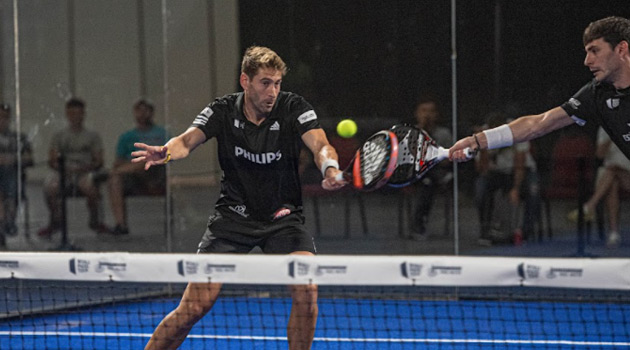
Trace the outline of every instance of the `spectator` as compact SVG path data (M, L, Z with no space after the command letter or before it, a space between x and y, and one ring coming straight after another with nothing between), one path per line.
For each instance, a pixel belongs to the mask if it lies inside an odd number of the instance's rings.
M148 144L165 144L169 138L166 130L162 127L155 125L153 120L154 108L152 103L144 99L140 99L133 105L133 110L136 126L122 134L119 138L116 150L116 156L109 180L109 193L112 210L115 221L115 226L113 230L113 235L129 234L124 196L129 195L154 194L165 194L166 184L166 172L165 167L153 167L145 172L143 164L130 162L132 152L136 150L134 143L138 142Z
M521 235L525 239L533 234L533 224L539 211L540 199L539 181L535 162L530 152L530 142L518 143L512 147L494 150L481 150L475 160L476 169L479 174L476 184L476 200L478 204L480 227L480 237L478 241L480 245L491 245L498 242L507 240L512 232L516 237ZM509 211L504 221L510 223L505 227L493 222L494 204L495 193L500 190L507 197L509 205ZM487 120L490 128L503 124L507 121L507 116L503 113L495 112L488 115ZM525 199L525 212L521 223L518 215L521 198ZM488 127L482 127L483 131Z
M67 128L54 134L50 144L48 164L53 171L46 177L44 184L45 199L50 212L50 220L49 225L38 232L38 236L49 237L61 228L61 203L59 163L60 156L65 160L65 186L64 191L73 195L80 194L86 197L89 214L89 227L97 233L106 233L110 231L100 222L98 212L100 196L97 180L103 176L103 150L101 138L97 132L86 129L83 124L85 117L85 104L82 99L72 98L66 103L65 110L68 123Z
M22 172L25 167L31 166L33 162L31 148L29 143L25 136L14 131L10 130L11 119L10 115L11 109L9 105L0 102L0 248L5 247L5 235L11 236L17 234L17 229L15 221L18 193L18 176L22 176ZM18 154L21 154L21 164L18 164ZM18 169L20 165L22 169Z
M583 213L586 221L592 221L599 201L605 197L608 211L609 230L607 240L607 246L610 248L616 248L621 242L621 237L619 233L619 193L622 188L630 192L630 160L628 160L617 146L613 144L608 134L600 127L598 131L598 137L597 156L603 159L603 163L598 172L595 191L591 198L584 204ZM574 210L567 215L570 221L577 222L578 215L578 211Z
M415 240L422 240L426 239L426 226L427 220L433 205L434 197L436 193L444 193L450 184L453 177L451 169L452 165L448 162L443 162L426 174L415 186L417 202L414 216L411 228L411 238ZM452 135L448 128L439 125L442 118L440 111L440 106L437 98L430 95L426 95L420 97L415 106L414 111L414 116L417 127L424 130L440 145L444 147L449 147L452 143Z

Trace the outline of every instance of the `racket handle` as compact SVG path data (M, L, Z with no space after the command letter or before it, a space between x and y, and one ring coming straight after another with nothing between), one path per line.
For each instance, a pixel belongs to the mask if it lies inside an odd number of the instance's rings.
M444 148L440 146L437 150L437 158L436 156L437 161L440 161L444 159L448 158L449 152L449 150Z
M466 147L463 151L467 159L472 159L475 155L476 152L471 149L470 147Z
M343 180L343 172L340 172L335 175L335 179L336 181L340 181Z

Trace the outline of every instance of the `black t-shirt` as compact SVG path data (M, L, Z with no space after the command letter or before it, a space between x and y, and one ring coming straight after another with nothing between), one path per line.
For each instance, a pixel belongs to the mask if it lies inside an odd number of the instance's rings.
M224 96L211 103L197 116L192 125L200 129L208 139L216 136L218 143L218 152L220 165L223 171L220 197L216 204L216 208L227 214L235 214L247 219L266 222L272 221L280 209L286 208L293 212L302 210L301 186L298 171L300 149L302 148L301 135L309 130L321 128L312 106L300 96L287 92L280 92L272 112L259 126L247 120L242 111L244 96L242 92Z
M561 106L565 111L577 124L582 126L590 121L600 126L609 134L611 139L620 149L624 153L626 157L630 159L630 87L622 90L618 90L610 84L602 83L593 80L584 86L571 98Z

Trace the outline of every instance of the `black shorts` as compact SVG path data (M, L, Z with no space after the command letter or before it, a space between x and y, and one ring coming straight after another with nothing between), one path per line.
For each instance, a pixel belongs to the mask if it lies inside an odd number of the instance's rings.
M228 217L217 211L210 217L206 230L198 247L197 253L248 253L257 246L261 248L264 253L271 254L287 254L298 251L306 251L316 254L316 248L312 237L305 229L303 216L299 213L292 213L276 221L269 223L259 223L245 222Z

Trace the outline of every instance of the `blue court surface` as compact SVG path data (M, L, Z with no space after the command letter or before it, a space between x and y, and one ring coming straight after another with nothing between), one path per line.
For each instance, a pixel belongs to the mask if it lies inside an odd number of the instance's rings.
M352 299L321 298L319 302L319 318L313 349L626 349L630 348L630 308L629 304L540 302L532 301L441 301ZM41 316L26 316L0 320L0 349L142 349L156 326L179 302L178 298L134 302L126 302L105 306L91 306L87 309L67 310ZM283 298L239 297L222 297L208 315L194 327L181 349L286 349L286 325L291 303L290 299Z

